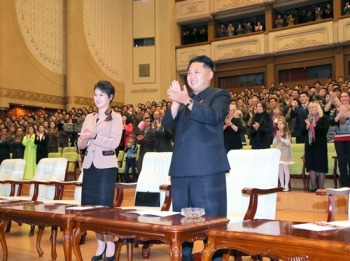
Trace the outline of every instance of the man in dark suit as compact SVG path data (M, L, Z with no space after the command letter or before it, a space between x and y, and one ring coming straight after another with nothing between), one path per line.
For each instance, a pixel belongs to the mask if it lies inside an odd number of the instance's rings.
M213 77L213 62L208 56L198 56L190 60L188 68L187 81L193 92L189 95L185 85L182 91L177 81L173 81L167 93L172 101L171 107L164 116L162 123L165 129L175 129L175 139L172 160L169 172L171 178L173 206L174 212L186 207L195 207L204 208L207 215L226 217L227 213L226 192L226 181L225 174L230 169L224 145L223 131L222 127L229 110L230 96L226 90L210 88L210 82ZM182 261L188 261L192 260L193 243L187 242L183 244ZM215 260L221 256L218 252L214 256Z
M307 92L301 92L299 95L299 100L301 104L302 105L296 106L296 102L292 109L290 113L291 118L294 119L295 117L294 134L296 138L296 143L304 143L305 141L305 135L302 134L302 129L303 131L306 127L305 119L306 119L309 113L308 109L309 97Z

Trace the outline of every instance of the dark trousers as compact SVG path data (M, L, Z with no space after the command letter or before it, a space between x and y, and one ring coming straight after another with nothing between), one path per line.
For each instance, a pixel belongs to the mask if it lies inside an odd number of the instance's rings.
M129 181L130 183L129 174L129 169L132 168L132 181L135 182L137 181L136 174L136 158L126 158L126 162L124 174L124 182L128 183Z
M349 174L350 166L350 141L337 141L335 142L334 142L338 160L338 163L340 175L340 183L341 187L349 187L350 185L350 178Z
M205 214L210 216L223 217L227 217L227 206L226 183L225 171L221 173L216 173L208 175L187 177L171 177L171 182L173 209L175 211L180 212L182 208L189 207L197 207L205 209ZM186 242L182 244L182 261L191 261L193 260L192 256L193 242ZM222 255L222 251L217 251L212 258L216 261L221 260Z

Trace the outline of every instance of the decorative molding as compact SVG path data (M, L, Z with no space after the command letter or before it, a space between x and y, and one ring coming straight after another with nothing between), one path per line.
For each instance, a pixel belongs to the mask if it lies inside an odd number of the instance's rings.
M129 91L132 93L153 93L158 92L158 89L150 89L145 88L141 89L138 89Z
M286 44L280 48L278 49L281 50L287 50L303 48L311 46L320 45L325 43L314 39L308 39L308 37L304 36L306 37L300 37L294 38L292 43Z
M232 48L230 52L227 52L223 54L220 56L219 57L220 60L224 59L237 58L235 57L249 56L257 54L257 52L254 52L250 50L243 47L235 47L237 48Z
M251 5L255 4L260 3L260 0L216 0L217 4L217 9L215 10L220 11L234 8Z
M110 77L117 81L123 82L123 74L122 70L123 66L123 42L122 34L123 30L122 9L122 0L83 0L83 24L86 41L92 57L101 70Z
M56 73L62 74L66 74L66 9L65 0L45 1L47 0L30 0L26 1L20 0L16 0L15 3L18 24L24 40L28 48L34 57L46 68Z
M198 2L188 4L187 5L185 1L184 4L180 3L180 10L179 14L182 16L205 11L205 2L203 1L196 1Z
M265 54L268 54L269 52L269 39L268 35L265 35Z
M26 100L54 104L65 105L67 100L63 97L45 94L32 92L16 90L4 88L0 88L0 97L4 97L13 99Z

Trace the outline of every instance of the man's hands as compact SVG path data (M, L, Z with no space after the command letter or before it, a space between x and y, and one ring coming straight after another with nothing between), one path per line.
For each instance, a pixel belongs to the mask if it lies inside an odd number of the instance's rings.
M171 84L168 90L167 91L168 96L169 94L169 98L173 101L173 105L174 103L181 104L187 104L190 99L187 89L187 88L184 84L183 89L184 90L181 90L179 82L174 80Z

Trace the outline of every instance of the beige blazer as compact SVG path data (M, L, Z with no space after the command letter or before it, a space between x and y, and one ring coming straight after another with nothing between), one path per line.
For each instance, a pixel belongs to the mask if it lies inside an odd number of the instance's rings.
M117 156L114 151L119 146L123 130L121 115L113 111L112 114L112 121L105 121L105 118L100 119L96 123L97 117L97 113L92 113L87 115L82 126L82 130L86 128L97 133L96 139L87 140L79 138L78 141L78 146L81 150L86 148L86 151L83 164L83 168L89 168L93 162L95 167L101 169L105 168L118 167Z

